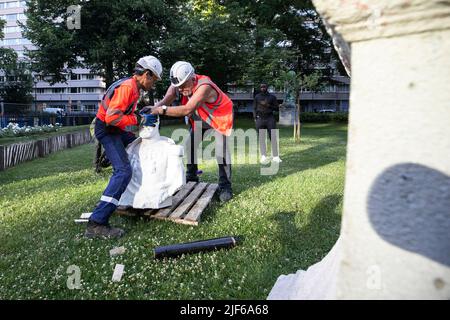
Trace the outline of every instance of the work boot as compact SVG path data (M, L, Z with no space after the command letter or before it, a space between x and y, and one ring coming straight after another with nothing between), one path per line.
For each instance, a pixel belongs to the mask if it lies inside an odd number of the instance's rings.
M186 176L186 183L191 182L197 182L195 183L199 182L199 177L197 176Z
M111 163L104 152L103 153L100 158L99 163L100 167L105 168L109 167L110 165L111 167Z
M226 202L230 200L233 196L232 192L230 188L222 188L220 189L219 190L219 198L221 202Z
M131 206L119 205L118 207L117 205L116 211L127 211L133 207Z
M91 220L89 220L84 236L89 239L96 238L118 238L122 237L125 233L123 229L112 227L108 224L100 224L95 222Z

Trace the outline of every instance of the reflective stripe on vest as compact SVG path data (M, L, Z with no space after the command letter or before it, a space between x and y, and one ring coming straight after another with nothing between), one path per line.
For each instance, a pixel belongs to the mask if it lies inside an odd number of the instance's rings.
M209 108L206 104L203 104L199 107L203 107L203 111L204 110L208 113L207 115L207 119L205 119L205 122L209 125L211 126L213 117L213 114L218 108L222 102L223 98L219 94L219 101L213 105L213 108ZM195 112L197 115L198 116L200 117L199 113L198 115L198 110L196 108Z
M130 78L129 76L129 78L125 78L118 80L115 82L108 88L101 101L101 105L106 112L110 115L116 114L118 113L108 113L109 103L112 99L114 95L116 89L124 82L132 78ZM124 114L127 115L131 114L135 103L133 103L125 110ZM122 118L119 118L112 122L115 122L115 124L111 123L113 125L117 124L120 120Z

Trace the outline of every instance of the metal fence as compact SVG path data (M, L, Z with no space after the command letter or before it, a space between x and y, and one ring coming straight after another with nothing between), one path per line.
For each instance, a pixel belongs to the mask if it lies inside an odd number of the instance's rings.
M11 122L16 123L20 126L38 126L47 125L59 123L65 126L74 126L90 124L95 117L95 113L78 112L76 113L55 114L41 113L32 113L24 115L18 114L6 114L0 117L0 128L4 128Z

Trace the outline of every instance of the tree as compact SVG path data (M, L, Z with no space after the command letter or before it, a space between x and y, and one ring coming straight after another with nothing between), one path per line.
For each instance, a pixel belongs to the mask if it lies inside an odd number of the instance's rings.
M16 52L9 48L0 48L0 72L4 80L0 84L0 100L11 103L22 104L28 104L33 101L31 93L33 84L31 72L28 64L24 61L19 61ZM10 107L5 108L5 111L10 112L18 111L18 106ZM0 30L3 30L4 21L0 20ZM0 40L4 37L2 32L0 35Z
M283 86L286 92L290 92L294 93L295 97L295 104L293 136L295 142L300 142L301 136L301 121L300 115L301 111L300 96L302 90L317 91L321 91L322 85L320 79L321 76L319 72L313 73L309 75L303 75L292 70L289 71L282 71L278 80L277 79L278 85Z
M247 67L251 47L249 40L249 36L234 18L232 12L226 7L213 0L204 1L193 0L185 3L182 10L189 13L182 17L176 32L172 33L170 38L162 49L164 55L170 56L175 60L186 60L193 64L197 73L210 76L219 87L226 90L229 83L242 79L245 68Z
M107 0L29 0L24 34L38 49L28 52L35 70L45 76L50 76L51 82L66 81L72 69L83 66L104 77L107 85L118 78L131 73L138 58L150 54L158 56L165 67L163 81L157 84L157 90L161 95L169 83L167 75L169 67L177 60L188 60L196 67L196 71L210 76L224 91L229 83L262 82L271 83L279 77L281 70L293 70L307 76L317 71L317 64L326 63L330 56L324 49L330 46L328 37L309 0L261 0L257 2L250 0L128 0L113 1ZM66 23L68 17L67 6L81 5L81 29L68 30Z
M0 48L0 69L2 73L5 81L1 84L0 91L1 98L5 102L20 104L28 104L32 102L33 98L31 94L33 87L33 83L32 76L29 64L25 61L18 60L18 57L14 50L7 48ZM17 111L18 107L5 110L10 112Z
M270 82L277 78L281 70L289 69L304 75L308 75L319 72L326 82L331 75L330 61L336 57L331 45L331 40L319 16L310 0L262 0L258 1L246 0L224 0L223 3L228 7L239 8L235 10L237 18L253 37L255 53L250 61L246 74L247 78L252 80ZM338 70L344 69L338 64Z
M0 40L4 38L4 36L3 29L6 24L6 21L2 19L0 19Z
M131 73L137 60L143 55L153 55L158 56L166 38L173 28L180 14L178 10L178 1L172 0L154 0L150 1L140 0L117 1L103 0L90 1L72 0L29 0L26 14L28 19L24 31L24 36L30 40L38 49L27 53L33 63L35 70L46 76L50 77L52 83L66 81L72 69L79 67L87 67L104 78L107 86L118 78ZM66 9L71 5L80 5L81 24L79 29L69 30L66 23L69 16Z

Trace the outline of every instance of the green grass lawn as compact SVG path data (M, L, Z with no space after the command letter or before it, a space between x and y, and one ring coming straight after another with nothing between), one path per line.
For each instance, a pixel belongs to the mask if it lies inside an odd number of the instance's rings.
M0 173L0 299L249 299L265 299L279 275L306 268L322 259L331 248L339 235L343 196L347 129L346 125L326 124L305 124L302 129L302 142L296 145L292 138L292 128L281 128L280 133L280 148L283 161L277 174L273 176L261 176L259 164L236 164L233 168L233 186L235 197L225 205L215 202L203 213L203 219L198 227L181 225L170 222L113 216L110 224L122 227L127 231L126 236L118 240L87 240L82 237L85 226L73 222L83 212L91 212L111 176L111 169L95 175L92 166L93 144L84 145L16 166ZM232 249L184 256L177 259L154 261L152 249L156 246L218 237L239 234L245 237L243 244ZM75 265L81 269L81 290L67 288L67 267ZM215 161L209 161L199 166L204 172L201 179L211 182L217 182ZM120 283L110 281L116 263L125 264L125 272ZM125 246L126 252L122 255L110 258L109 250L116 246ZM254 125L247 121L238 121L236 127L248 128ZM161 133L168 135L175 127L164 127Z
M77 131L84 129L89 127L89 125L81 125L79 126L71 126L63 127L54 132L40 133L27 136L11 137L1 137L0 140L0 145L6 145L16 143L25 142L33 140L37 140L57 135L60 135Z

